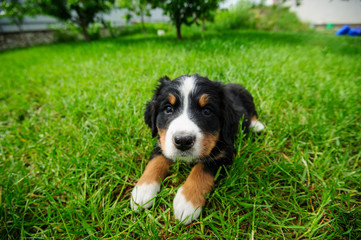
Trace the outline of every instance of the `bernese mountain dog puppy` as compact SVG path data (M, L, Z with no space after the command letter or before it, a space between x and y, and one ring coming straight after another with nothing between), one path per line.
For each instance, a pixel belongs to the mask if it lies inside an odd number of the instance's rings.
M173 203L175 217L183 223L188 224L198 217L206 201L206 196L213 188L215 175L221 166L231 164L235 152L234 143L241 122L241 129L246 133L251 129L255 131L261 131L264 127L262 123L258 121L257 115L251 94L242 86L235 84L229 84L225 85L219 82L215 82L196 74L191 76L187 75L180 76L172 81L167 77L161 78L158 86L151 101L147 104L144 116L146 124L151 128L152 136L158 138L158 143L151 155L151 159L146 167L144 172L133 190L131 196L131 208L136 211L142 208L151 208L156 195L160 190L161 182L166 176L173 161L183 161L195 164L185 182L178 190Z

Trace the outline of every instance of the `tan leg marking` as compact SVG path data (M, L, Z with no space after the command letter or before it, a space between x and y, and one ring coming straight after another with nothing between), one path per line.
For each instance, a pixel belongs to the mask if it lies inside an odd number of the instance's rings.
M208 103L209 97L207 94L204 94L200 97L199 102L200 106L203 107Z
M253 117L252 115L251 121L258 121L258 119L256 115L254 115Z
M204 171L204 164L202 163L197 163L193 168L191 172L183 186L182 185L183 189L182 193L187 201L190 201L193 205L194 206L198 207L199 206L204 206L205 202L206 202L206 198L205 198L207 193L211 192L212 189L214 185L214 178L211 174Z
M146 167L144 172L138 182L137 185L147 184L151 184L155 182L159 183L160 185L160 181L164 179L168 173L170 168L171 162L161 155L158 155L150 161Z
M168 99L171 105L174 105L176 102L176 98L173 94L169 93L168 95Z
M217 134L204 134L204 136L202 140L201 147L202 148L201 152L201 156L204 157L208 156L212 150L215 146L219 138L219 133L215 133Z

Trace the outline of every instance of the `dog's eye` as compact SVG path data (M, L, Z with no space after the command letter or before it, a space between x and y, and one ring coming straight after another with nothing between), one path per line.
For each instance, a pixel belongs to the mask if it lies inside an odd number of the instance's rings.
M208 116L212 113L210 109L208 108L203 108L202 111L203 115Z
M167 114L171 114L175 111L174 110L172 106L167 106L165 109L165 113Z

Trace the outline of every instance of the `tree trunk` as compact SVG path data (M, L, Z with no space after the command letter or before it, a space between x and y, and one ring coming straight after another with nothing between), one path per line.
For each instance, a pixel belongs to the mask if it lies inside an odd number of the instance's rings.
M202 20L202 31L205 32L205 19L203 15Z
M143 34L146 35L146 31L144 21L144 14L142 11L141 15L141 19L142 29Z
M177 22L176 26L177 32L177 36L178 40L181 40L182 39L181 30L181 24L178 24Z
M275 24L273 29L274 31L278 31L278 22L279 18L280 6L281 2L277 1L276 0L277 4L276 13L276 17Z
M82 22L81 25L81 26L85 40L88 42L92 41L91 40L87 30L86 24Z
M87 30L87 26L85 18L82 12L77 8L75 9L78 16L78 21L77 21L83 32L84 37L87 42L91 42L90 37Z

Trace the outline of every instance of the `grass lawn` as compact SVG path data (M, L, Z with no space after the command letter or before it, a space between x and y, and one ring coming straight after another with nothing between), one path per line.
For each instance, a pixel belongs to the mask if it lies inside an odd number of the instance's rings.
M0 236L4 239L34 238L57 239L106 239L159 238L166 239L189 238L290 239L302 238L335 239L361 239L361 51L360 38L338 37L318 34L274 33L251 31L235 31L222 33L190 34L182 41L175 40L174 36L157 37L136 35L117 39L105 39L90 43L80 42L19 49L0 53ZM226 83L233 82L243 84L254 96L260 119L267 126L264 133L241 138L236 142L238 151L234 165L227 167L225 173L217 178L215 189L208 197L200 218L187 227L175 220L172 205L176 190L185 181L191 166L176 164L166 179L153 207L138 214L130 210L130 192L146 165L155 142L143 119L144 105L150 98L158 78L164 75L174 78L180 75L198 73Z

